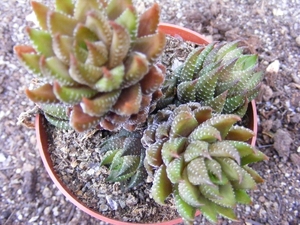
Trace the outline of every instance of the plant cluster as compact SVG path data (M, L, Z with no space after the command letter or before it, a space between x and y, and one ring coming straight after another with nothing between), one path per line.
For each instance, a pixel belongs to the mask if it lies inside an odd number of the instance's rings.
M252 131L236 124L245 114L249 102L256 97L263 74L256 71L258 55L245 55L238 41L221 44L212 43L204 47L200 46L193 50L182 65L178 67L172 76L165 80L165 67L156 62L165 47L165 36L158 28L160 12L159 5L155 4L143 13L139 15L131 0L75 0L56 1L54 10L42 4L32 0L32 6L41 29L26 28L33 46L16 46L14 51L27 68L40 77L42 85L34 90L25 89L27 96L39 106L50 123L64 129L72 128L81 132L94 127L115 132L100 145L100 151L103 155L100 165L109 165L110 174L107 180L113 182L122 182L130 180L127 184L129 188L136 186L149 176L153 177L152 196L157 203L162 204L168 196L173 195L176 208L183 219L189 224L193 221L197 208L211 221L216 222L219 214L236 221L234 208L237 203L251 204L251 200L246 191L253 189L263 180L248 164L267 159L265 155L246 142L254 135Z
M158 4L155 4L141 15L139 16L131 0L112 0L108 2L93 0L76 0L74 4L72 0L57 1L54 10L38 2L32 1L32 7L39 23L41 29L27 28L27 32L34 46L16 46L15 51L21 61L35 74L46 79L45 83L36 89L32 90L27 89L25 94L43 110L48 121L57 126L64 128L71 127L78 131L83 131L100 124L101 128L108 130L117 130L123 127L129 130L134 130L137 125L145 122L148 115L161 95L160 87L164 80L164 66L154 63L156 59L161 53L165 44L165 35L157 29L158 25L160 12Z

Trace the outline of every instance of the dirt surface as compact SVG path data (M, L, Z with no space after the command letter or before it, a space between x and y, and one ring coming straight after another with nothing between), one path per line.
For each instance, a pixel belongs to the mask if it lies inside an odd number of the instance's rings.
M252 225L268 224L273 225L296 225L300 224L300 108L300 6L300 0L279 1L275 0L243 0L195 1L177 0L171 1L159 0L162 6L162 21L184 26L206 35L214 41L240 39L248 45L251 51L259 53L260 68L266 72L261 94L257 100L259 119L259 131L257 147L271 158L266 162L260 163L254 167L265 179L265 183L261 185L251 194L253 198L253 205L245 207L237 207L237 212L241 221L229 223L237 225L243 224ZM0 141L1 145L0 154L0 224L105 224L85 214L68 202L53 184L43 166L36 148L36 141L34 130L18 125L18 118L21 113L34 108L34 104L27 100L24 93L24 88L29 85L33 77L19 63L13 53L13 45L29 42L24 30L25 26L33 26L32 22L26 20L31 12L29 0L1 0L0 5L0 101ZM154 0L137 0L139 4L138 8L141 12ZM194 224L208 224L200 216ZM220 220L219 224L229 224L228 220Z

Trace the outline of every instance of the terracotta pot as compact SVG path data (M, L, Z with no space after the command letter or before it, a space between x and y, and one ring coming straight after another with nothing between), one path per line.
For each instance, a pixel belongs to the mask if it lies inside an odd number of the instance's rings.
M100 213L89 208L79 201L77 198L60 179L54 169L53 164L48 151L48 143L47 134L43 124L44 117L41 115L37 115L36 118L35 124L38 148L44 165L49 175L53 181L60 191L64 194L66 198L80 209L90 215L100 220L104 221L108 223L119 225L125 225L136 224L138 223L131 223L118 221L104 216L100 214ZM200 44L208 44L209 42L206 38L199 34L191 30L174 25L162 23L159 26L159 30L163 31L166 34L173 36L179 36L185 40L194 42ZM250 120L249 128L257 134L257 119L256 106L254 100L249 105L247 115L249 116ZM181 223L183 219L179 218L174 220L164 222L156 223L156 225L171 225ZM251 139L251 145L255 145L256 136ZM197 215L201 214L198 211ZM147 225L145 224L139 224L140 225Z

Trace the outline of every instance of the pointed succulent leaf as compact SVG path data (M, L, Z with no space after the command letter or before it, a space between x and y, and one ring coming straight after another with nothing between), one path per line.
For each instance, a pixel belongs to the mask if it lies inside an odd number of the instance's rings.
M222 113L226 100L227 95L227 91L223 92L223 93L219 95L214 98L210 99L206 101L205 100L205 105L207 105L211 107L216 113Z
M183 151L187 140L185 137L179 137L175 138L172 138L165 142L162 147L161 152L162 159L165 165L167 165L175 158L179 158L180 153Z
M232 221L238 221L238 220L233 209L231 208L225 207L218 205L216 205L216 209L219 214L228 219Z
M217 55L216 60L217 61L223 60L224 56L236 49L237 49L239 41L239 40L235 41L234 41L227 43L221 47L218 51Z
M115 22L121 25L127 29L130 35L131 42L132 42L136 39L137 35L138 23L138 15L134 7L129 7L117 18L116 18Z
M26 28L26 30L34 46L38 52L46 57L54 56L54 53L52 47L52 40L51 35L47 32L42 30L38 30L33 28Z
M243 204L250 205L252 202L250 197L245 190L239 189L235 189L234 192L235 190L236 201L239 203Z
M227 97L226 101L224 105L223 112L224 114L228 114L233 112L242 105L244 104L245 98L246 97L239 95L238 95L231 97Z
M165 34L163 32L159 31L157 33L150 35L142 37L136 39L134 46L132 48L133 52L134 51L140 52L146 55L150 63L152 63L161 53L162 52L166 42Z
M49 8L41 3L40 3L36 1L31 1L32 8L35 14L38 21L39 25L43 30L47 30L47 16L49 9Z
M247 143L240 141L222 141L225 143L229 143L238 151L241 158L242 158L248 155L256 152L256 151L255 147L254 147Z
M200 107L194 110L193 109L194 116L198 122L198 124L200 124L209 119L212 117L212 109L211 107L207 107L203 106L204 107Z
M215 185L201 184L200 186L199 184L199 189L203 196L209 199L221 199L222 197L219 192L219 186Z
M121 156L122 152L120 151L118 151L113 158L112 162L110 166L111 173L113 170L114 172L110 174L110 178L112 179L116 178L120 168L121 168L121 167L123 163L124 158L122 157Z
M69 74L72 78L72 79L81 84L84 84L89 86L93 86L97 80L98 81L103 75L103 70L101 70L101 68L88 64L84 64L78 61L76 57L75 59L75 56L71 54L70 57L70 63Z
M118 149L114 149L116 150L111 150L106 152L102 158L100 165L100 166L104 165L108 165L111 164L117 152L121 150Z
M42 56L39 63L40 65L40 67L44 75L52 78L56 80L62 85L75 85L77 84L71 77L68 71L68 67L56 57L52 57L46 58Z
M203 74L199 72L203 69L203 63L207 56L214 47L215 43L211 43L207 45L201 52L198 56L198 57L195 63L194 74L194 79L200 78L199 77Z
M229 180L234 181L241 182L243 178L244 171L234 160L227 158L215 158L216 161L221 165L222 169L226 175L226 176Z
M173 184L178 183L182 178L182 174L184 165L184 161L182 156L181 158L176 158L171 161L167 166L166 171L169 179Z
M164 205L164 202L167 197L172 193L172 184L168 178L167 176L166 167L165 165L161 165L159 169L155 172L153 184L151 189L151 193L154 200L159 204Z
M53 86L50 84L46 84L34 90L32 90L26 89L25 92L28 98L34 102L39 103L37 102L46 103L54 103L59 101L53 91Z
M112 106L116 103L117 100L120 95L121 91L119 90L101 94L91 99L89 99L85 97L82 100L81 106L84 112L92 116L102 116L110 110Z
M124 79L122 84L122 88L125 88L130 86L138 82L148 73L149 69L149 64L145 56L146 55L141 54L137 52L133 52L128 59L125 64L125 72Z
M123 150L122 155L123 156L131 155L140 156L142 151L142 147L140 139L140 136L139 138L131 137L127 137L124 142Z
M130 35L126 28L114 22L110 22L113 31L112 32L112 40L109 52L109 56L108 67L112 68L119 65L123 60L125 58L130 47Z
M118 100L114 106L113 107L113 111L119 115L128 116L132 115L133 114L137 114L139 111L142 99L141 87L140 86L138 82L137 84L125 89L123 89Z
M221 135L218 129L212 126L198 126L188 137L189 141L199 140L200 141L204 141L210 143L212 143L218 140L221 140Z
M139 168L136 172L131 178L130 181L127 186L128 189L134 187L135 187L144 182L147 177L147 172L146 170L143 166Z
M228 183L229 181L225 173L223 171L222 174L220 178L219 178L215 175L211 173L209 173L210 180L211 180L213 184L218 185L224 185Z
M196 100L197 87L196 89L197 80L193 80L195 81L187 81L180 83L177 87L177 94L178 98L180 101L185 103L190 102L195 102Z
M257 184L258 183L263 183L264 181L264 179L254 170L250 167L246 165L244 166L243 167L243 168L246 172L250 174Z
M86 26L87 27L97 35L99 40L100 40L108 47L112 46L111 45L112 39L112 30L109 23L105 17L102 13L97 13L93 11L88 13L85 24Z
M74 11L74 7L75 7L72 0L66 0L62 1L60 0L56 0L55 2L56 10L62 13L64 13L70 16L73 16Z
M55 117L62 120L68 120L69 118L67 114L67 111L65 106L61 104L55 104L51 103L49 104L39 104L39 106L43 111L45 113L53 117Z
M95 42L99 41L99 39L97 35L90 29L86 26L80 23L76 25L74 32L74 38L76 42L77 40L78 46L80 46L82 48L86 48L85 43L86 42Z
M77 0L75 5L74 12L74 18L79 21L82 22L84 22L86 18L88 12L90 12L92 10L99 10L99 4L97 0L91 0L87 1L83 0Z
M193 80L196 63L197 60L199 55L202 52L203 48L201 47L197 47L199 48L195 48L188 56L184 63L182 68L180 72L182 74L178 77L178 81L179 83L191 81Z
M251 163L258 162L264 160L268 160L268 158L265 154L258 150L254 153L250 154L246 156L241 159L241 165L246 165Z
M217 215L218 217L218 213L216 209L216 204L213 202L205 198L203 198L203 200L204 204L201 206L199 208L201 212L204 216L207 219L211 222L213 223L217 223L218 220Z
M120 64L119 66L112 68L114 69L108 70L107 68L103 67L102 66L102 71L103 77L98 80L95 85L95 89L99 91L100 92L108 92L119 89L123 80L124 75L125 71L125 68L123 64Z
M111 182L122 182L127 180L134 175L136 171L134 171L130 173L125 174L125 175L120 176L116 175L118 174L118 171L116 170L111 170L109 175L106 180L106 181Z
M216 160L212 159L206 159L205 162L206 167L209 173L211 173L215 176L220 180L222 180L222 168L221 166Z
M106 11L109 19L112 20L114 20L118 18L126 9L127 8L133 5L132 0L110 0L107 5L106 7Z
M231 127L226 137L226 140L246 141L247 141L254 136L254 135L253 131L247 128L240 126L239 126L236 125Z
M41 55L39 55L35 54L35 50L33 48L25 46L16 46L14 49L17 54L19 59L26 67L27 68L34 73L40 76L43 76L41 72L40 65L40 63ZM33 52L28 52L31 51ZM30 51L27 51L28 50Z
M146 95L151 94L157 90L161 85L164 81L165 75L162 69L155 65L153 65L148 72L143 78L140 82L141 87L142 89L142 93Z
M231 183L235 190L236 189L256 189L257 187L255 180L252 177L252 176L243 169L241 169L242 173L242 180L240 181L234 180L236 181L231 181Z
M186 202L180 197L178 189L178 185L176 185L173 192L175 201L175 206L178 212L181 217L188 221L193 221L195 217L196 208L192 206Z
M106 46L101 41L95 42L91 42L87 41L85 42L88 50L88 55L85 63L88 64L99 67L104 65L107 62L108 58L108 52Z
M78 22L73 18L59 12L53 12L49 11L47 15L47 24L48 30L49 30L51 35L53 36L58 33L62 35L72 36L73 34L73 32Z
M187 112L183 111L176 115L172 123L170 131L170 137L181 137L179 136L187 137L198 125L198 123L194 116L189 112Z
M187 168L187 175L189 180L193 185L197 185L206 184L212 185L212 183L209 178L207 169L205 163L204 158L203 158L200 157L195 159L190 162L189 163L186 168Z
M203 204L199 198L199 197L201 194L199 189L190 182L186 174L188 172L184 171L183 174L183 179L178 185L178 191L180 196L185 202L194 207L198 207L202 205Z
M112 137L108 139L103 142L100 146L100 153L104 153L108 151L117 150L121 150L123 148L123 144L125 139L125 137Z
M236 203L234 190L230 183L227 183L227 184L219 186L219 192L221 197L222 195L222 198L218 199L211 199L212 201L221 206L222 206L226 207L231 208L235 207Z
M122 176L136 171L139 165L140 160L140 156L134 155L128 155L126 156L121 156L123 159L122 165L121 168L120 168L117 176Z
M100 122L101 118L93 116L89 116L89 115L84 113L79 105L75 105L71 113L70 120L71 125L76 131L81 132L82 132L94 126Z
M156 3L154 3L151 7L144 12L142 14L139 18L139 23L137 36L140 37L146 36L148 35L155 34L158 26L160 13L160 9L158 4Z
M248 99L245 97L244 103L232 113L235 114L241 117L242 118L245 114L247 111L249 103Z
M235 123L241 120L241 118L235 115L231 114L227 115L220 115L213 117L210 119L201 124L201 126L205 126L208 125L214 127L220 132L222 139L223 139L227 136L228 132L234 123Z
M183 154L184 158L184 160L186 163L191 161L196 158L201 157L210 158L210 156L208 150L209 145L208 143L204 141L195 140L189 144L188 145L185 150Z
M162 165L161 148L162 150L163 142L161 141L157 141L157 142L153 144L147 149L146 154L146 158L149 164L154 167L158 167Z
M69 123L69 120L63 120L52 116L45 113L45 117L49 123L60 129L63 129L68 130L72 129L72 128Z
M238 150L229 142L223 141L219 142L216 142L211 144L209 148L209 153L211 157L221 157L234 159L240 166L240 159L241 157Z
M64 35L60 35L58 32L57 34L55 34L52 40L53 40L53 45L52 45L54 53L55 53L56 57L66 64L67 66L70 62L70 54L71 54L73 50L73 46L74 38L69 36Z

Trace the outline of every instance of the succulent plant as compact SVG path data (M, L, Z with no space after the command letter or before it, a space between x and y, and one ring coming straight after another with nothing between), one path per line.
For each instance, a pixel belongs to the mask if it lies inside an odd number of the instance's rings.
M109 165L110 174L107 178L107 181L114 182L125 182L131 180L126 184L127 188L131 188L136 186L143 182L147 177L147 173L143 165L143 163L145 156L145 150L141 143L141 139L142 135L138 132L130 132L123 130L116 134L111 136L105 141L101 144L100 149L100 153L103 154L102 160L100 165Z
M144 165L149 175L154 177L153 185L151 191L153 198L157 203L164 204L165 199L172 193L174 197L177 210L181 217L188 223L194 220L195 213L198 208L209 221L216 222L218 214L233 220L237 220L233 209L237 203L251 204L251 200L246 191L251 189L255 189L258 183L263 182L263 179L247 164L267 159L265 155L247 142L254 134L251 130L234 124L241 119L239 116L232 114L214 114L212 108L206 106L202 106L198 103L187 103L179 106L158 111L157 114L151 116L148 127L144 132L142 139L142 143L146 150L146 156L144 161Z
M243 54L244 47L238 47L238 41L233 42L216 44L216 43L209 44L205 47L199 47L194 49L188 56L184 63L175 70L174 74L170 79L166 80L164 97L159 102L161 108L175 101L179 101L179 104L190 102L198 102L204 105L212 107L216 113L232 113L242 117L246 112L248 103L256 97L264 73L255 71L258 64L257 60L259 56Z
M162 94L160 88L164 80L164 66L155 63L156 58L160 55L165 44L165 36L158 28L160 10L158 4L154 5L139 16L131 0L112 0L108 1L100 0L75 0L56 0L54 10L36 1L31 2L33 10L39 23L40 29L27 28L27 32L34 46L16 46L15 51L19 58L29 70L43 79L42 86L32 90L27 89L26 94L32 101L36 102L43 111L50 122L57 126L64 128L71 127L78 131L84 131L100 123L100 127L109 130L118 130L122 126L129 130L134 130L136 125L145 121L150 110L154 108L156 102Z

